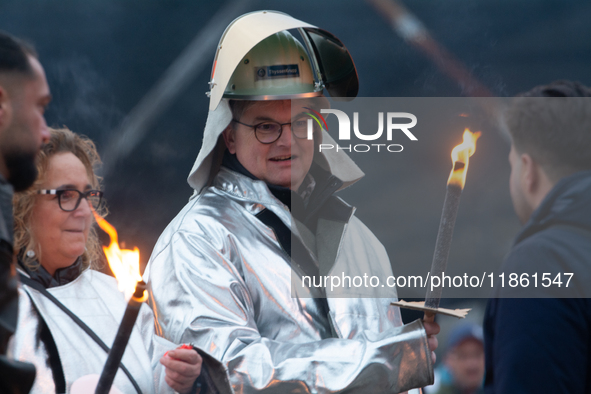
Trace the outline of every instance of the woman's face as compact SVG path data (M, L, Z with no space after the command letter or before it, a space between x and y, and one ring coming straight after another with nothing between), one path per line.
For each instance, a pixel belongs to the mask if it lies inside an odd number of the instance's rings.
M37 195L31 218L31 227L33 235L39 246L40 258L40 263L52 276L58 268L64 268L73 264L84 252L90 228L92 224L92 211L87 200L83 198L76 210L69 212L63 211L59 205L57 195L44 195ZM75 189L82 192L92 189L84 164L72 153L63 151L49 158L45 179L39 189Z

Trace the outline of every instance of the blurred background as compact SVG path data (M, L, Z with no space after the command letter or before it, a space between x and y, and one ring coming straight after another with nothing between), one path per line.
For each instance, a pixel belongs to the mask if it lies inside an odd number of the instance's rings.
M0 28L35 43L45 68L54 99L47 113L48 125L68 127L95 140L104 160L104 187L110 211L107 219L119 230L119 239L129 247L139 245L144 265L160 233L192 195L186 179L201 144L208 105L206 93L216 44L225 26L236 17L248 11L274 8L327 30L342 40L351 52L360 76L360 97L461 97L485 95L508 97L560 78L591 84L591 2L582 0L517 1L513 0L382 1L342 0L319 1L247 0L210 2L186 0L1 0L0 5ZM419 140L399 154L389 153L388 178L382 176L384 168L369 156L354 156L368 176L342 194L388 249L396 273L419 265L423 276L431 261L445 190L445 183L451 167L449 151L460 142L464 124L459 121L457 129L446 127L417 135ZM520 226L512 210L508 187L508 142L492 127L483 131L476 154L472 159L458 219L449 264L464 273L479 263L498 268ZM444 305L477 308L471 318L480 321L482 300L448 300ZM429 40L417 41L417 31ZM408 296L422 298L420 292Z

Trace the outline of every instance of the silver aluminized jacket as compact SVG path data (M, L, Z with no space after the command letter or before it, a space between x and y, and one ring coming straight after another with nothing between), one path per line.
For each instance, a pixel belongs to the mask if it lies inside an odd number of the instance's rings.
M105 363L107 355L77 324L51 301L38 291L23 284L19 290L19 311L17 331L10 341L8 352L16 359L34 363L37 370L36 380L30 394L54 394L56 390L51 369L47 364L48 355L43 342L39 340L39 314L47 324L56 345L62 365L68 393L73 382L84 375L93 374L100 374ZM126 306L123 294L118 291L115 278L87 269L77 278L68 284L47 289L54 296L83 321L110 347L113 342ZM164 382L164 368L158 361L166 350L175 349L176 345L154 335L154 318L149 306L143 304L125 352L122 361L134 377L144 394L175 392ZM113 385L126 394L134 394L136 391L124 373L119 369L115 378Z
M398 308L389 305L396 297L396 290L390 288L388 298L372 298L373 288L340 289L341 293L327 291L329 314L324 313L323 300L311 298L311 293L301 286L292 297L292 270L289 257L282 249L273 231L254 216L265 208L274 212L297 237L298 229L293 225L289 209L271 194L266 184L222 167L211 185L195 195L161 235L144 275L150 289L150 300L158 321L157 332L173 342L190 342L225 363L235 393L333 393L337 392L366 393L394 393L430 384L433 379L430 353L425 332L420 321L403 326ZM338 275L346 271L347 275L366 274L385 278L393 273L384 248L375 237L353 214L344 225L325 228L341 228L334 235L317 231L316 248L318 256L335 256L328 274Z

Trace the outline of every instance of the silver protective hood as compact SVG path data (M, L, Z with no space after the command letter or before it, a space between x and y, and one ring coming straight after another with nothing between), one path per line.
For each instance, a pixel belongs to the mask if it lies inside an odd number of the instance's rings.
M202 146L188 178L189 185L194 189L196 194L200 193L204 187L210 185L220 168L223 154L226 147L221 134L231 122L232 116L228 100L223 98L215 110L209 111L204 132ZM349 186L364 176L364 172L342 151L330 150L315 155L314 160L323 168L344 182L341 189ZM321 142L336 145L334 140L323 128Z

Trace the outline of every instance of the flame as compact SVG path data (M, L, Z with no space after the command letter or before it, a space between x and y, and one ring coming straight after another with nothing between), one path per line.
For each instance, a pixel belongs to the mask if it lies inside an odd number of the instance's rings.
M480 137L481 133L479 132L473 133L468 129L466 129L463 134L463 142L459 145L453 148L451 155L453 165L451 173L447 183L449 185L455 185L463 189L465 184L469 161L469 157L473 155L476 149L476 140Z
M93 211L98 226L110 236L110 245L107 247L102 247L110 267L118 282L118 290L124 293L126 301L130 299L135 291L138 282L142 280L140 273L140 258L139 249L135 246L133 250L120 249L118 243L118 237L116 229L103 218ZM147 297L147 292L144 291L142 299Z

